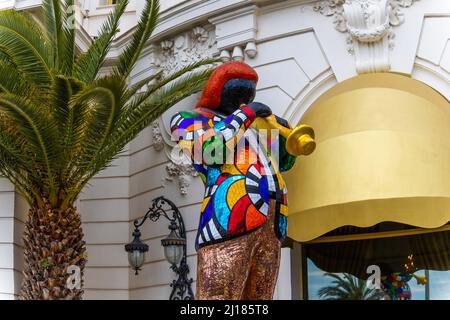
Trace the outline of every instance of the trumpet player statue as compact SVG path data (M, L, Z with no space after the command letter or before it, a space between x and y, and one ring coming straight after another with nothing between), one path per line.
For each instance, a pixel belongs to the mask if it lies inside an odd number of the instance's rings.
M313 129L307 126L300 126L292 130L287 121L274 115L267 105L254 101L258 76L254 69L242 62L228 62L216 68L208 81L196 108L192 111L177 113L171 120L172 135L180 147L189 157L205 184L205 189L196 243L198 258L196 299L272 299L278 273L282 241L287 232L287 191L281 172L288 170L295 164L296 156L310 154L315 148Z

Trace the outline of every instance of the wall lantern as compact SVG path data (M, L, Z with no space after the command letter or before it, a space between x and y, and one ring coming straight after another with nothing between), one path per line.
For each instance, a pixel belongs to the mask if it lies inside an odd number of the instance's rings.
M162 216L166 218L170 222L169 227L170 232L168 236L161 240L161 244L164 248L165 257L172 267L170 267L179 277L171 283L172 290L169 300L190 300L195 298L191 287L193 280L192 278L188 279L189 269L186 257L186 233L183 219L178 209L173 202L163 197L158 197L152 201L151 206L141 221L135 219L134 224L133 241L125 246L129 263L137 276L145 261L145 253L149 250L149 246L141 241L141 233L139 228L148 220L155 222Z

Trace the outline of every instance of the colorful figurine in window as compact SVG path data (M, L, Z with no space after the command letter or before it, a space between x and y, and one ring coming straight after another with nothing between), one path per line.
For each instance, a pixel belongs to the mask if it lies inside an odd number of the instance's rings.
M293 167L297 156L310 154L315 148L313 128L303 125L292 130L287 121L274 115L267 105L254 101L258 76L254 69L242 62L230 62L218 66L210 77L195 110L177 113L171 120L172 135L180 147L189 157L205 184L205 189L196 243L198 255L196 299L272 299L279 267L281 241L285 238L287 227L287 191L281 173Z
M412 296L410 287L408 283L412 278L416 278L417 284L425 285L427 282L427 278L423 276L418 276L414 274L417 270L414 265L413 255L408 255L408 262L404 266L404 272L400 273L392 273L381 277L381 287L385 294L385 300L411 300Z

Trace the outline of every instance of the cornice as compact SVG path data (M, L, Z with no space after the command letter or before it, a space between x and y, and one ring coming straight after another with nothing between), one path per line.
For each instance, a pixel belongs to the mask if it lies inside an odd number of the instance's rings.
M149 44L160 42L165 38L172 37L178 33L191 29L196 26L205 24L209 21L214 21L218 17L233 13L237 11L242 12L253 10L257 7L267 6L284 3L287 5L293 1L287 0L189 0L180 3L164 11L160 15L160 21L151 38ZM135 28L133 27L114 41L112 49L116 49L120 50L130 39ZM307 0L294 0L295 3L309 3L315 1Z
M149 43L161 41L163 38L173 36L176 32L184 31L200 24L205 24L212 17L251 5L255 1L249 0L190 0L181 3L161 13L158 25ZM119 45L128 41L132 34L135 28L132 28L115 40L115 44Z
M277 5L288 5L292 3L308 3L312 0L186 0L167 9L161 12L159 23L154 32L147 46L160 42L166 38L172 38L178 34L195 27L205 25L210 21L214 21L218 16L222 19L228 15L237 12L256 11L255 8ZM135 26L115 39L111 47L110 53L107 58L109 64L118 56L120 52L130 40L135 29ZM79 50L83 51L89 45L92 40L90 36L80 24L77 34L77 38ZM16 8L23 10L36 9L41 6L40 1L20 1L21 6ZM25 6L26 3L33 3L29 6Z

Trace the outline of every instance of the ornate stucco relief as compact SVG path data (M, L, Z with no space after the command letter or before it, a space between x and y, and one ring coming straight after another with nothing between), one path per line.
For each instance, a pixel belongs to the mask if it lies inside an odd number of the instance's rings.
M314 10L326 16L332 16L334 25L336 30L343 33L347 33L347 37L348 49L350 53L355 55L357 73L383 72L390 70L389 54L389 50L393 48L395 35L392 28L402 24L405 18L402 9L412 6L417 0L326 0L317 2L313 6Z
M155 120L151 125L153 142L152 144L154 148L156 151L160 151L164 149L164 141L159 123L159 119L157 120Z
M187 195L192 178L198 176L197 172L191 164L179 164L171 162L166 166L166 170L168 174L167 180L172 180L175 176L178 180L180 192L183 195Z
M214 31L209 25L204 27L198 26L189 31L165 40L160 43L159 65L166 74L170 74L177 71L190 64L199 60L213 57L216 52L216 43Z
M194 27L193 29L164 40L157 45L154 54L155 65L158 69L163 71L166 76L178 71L184 67L199 60L217 56L216 39L213 26L212 25ZM164 132L159 119L152 123L153 145L156 151L161 151L165 150L169 158L169 162L166 166L166 171L167 175L164 178L165 181L172 181L177 180L181 195L187 195L192 178L197 177L198 174L190 163L178 156L174 156L177 152L174 147L169 141L170 132Z

